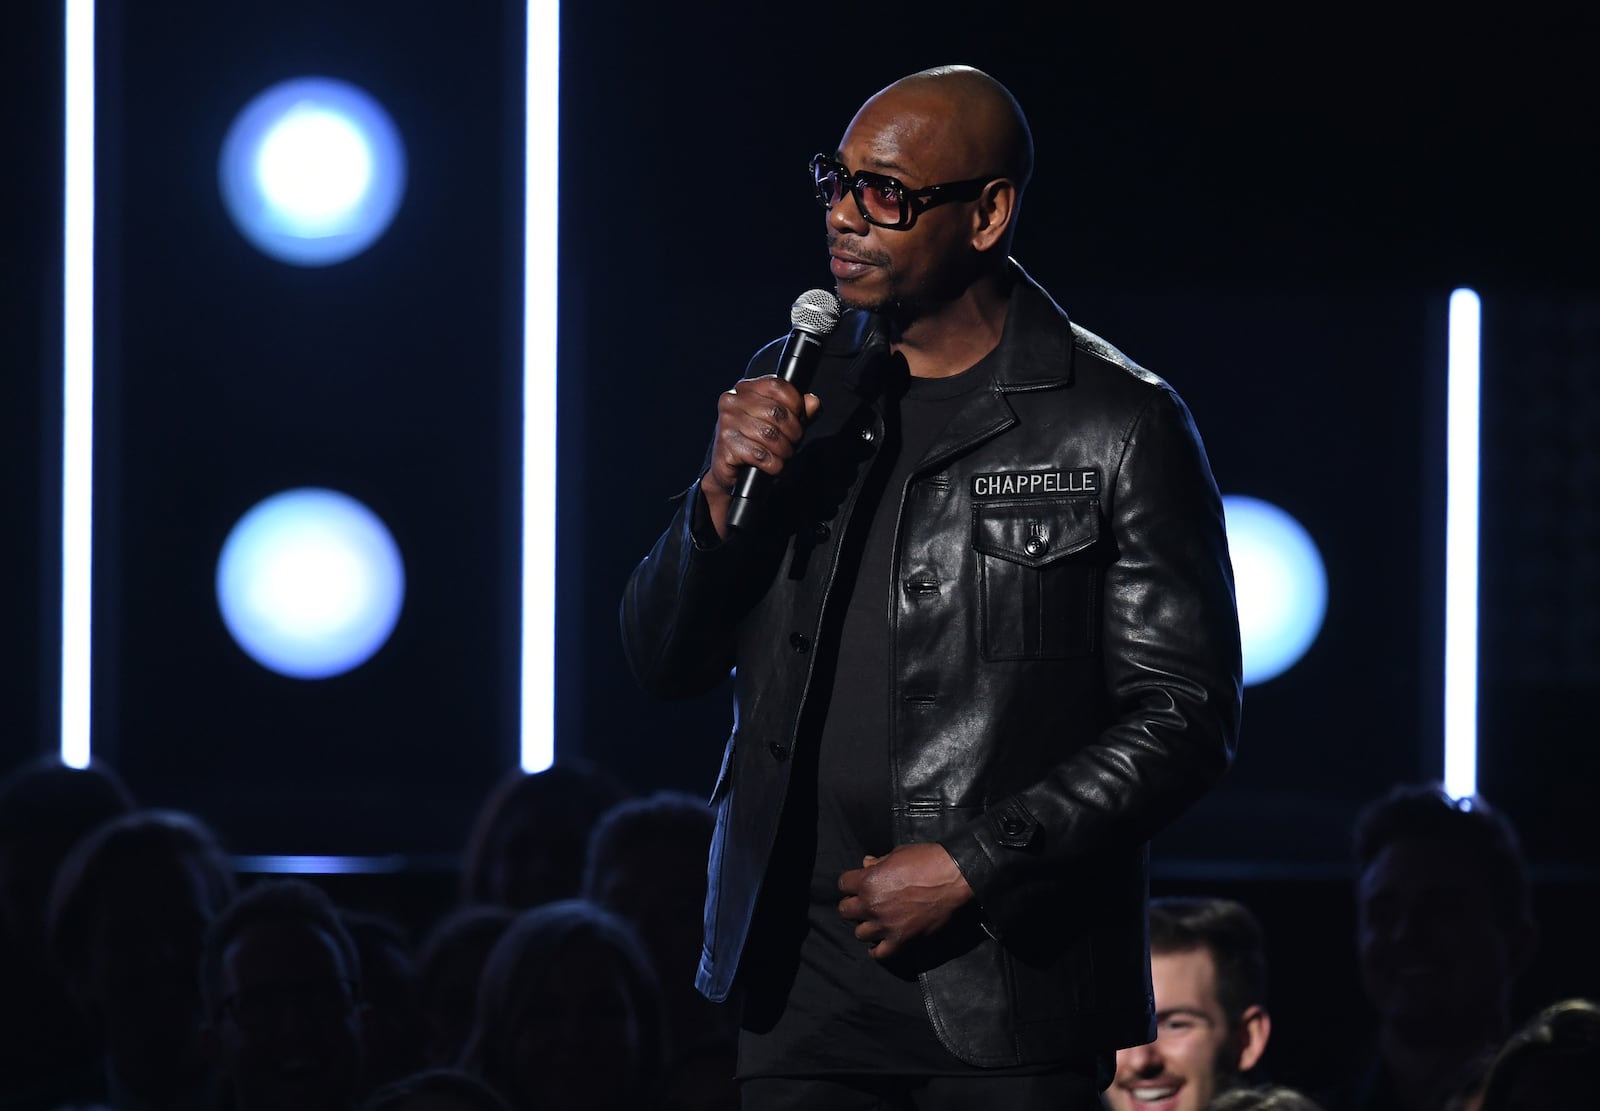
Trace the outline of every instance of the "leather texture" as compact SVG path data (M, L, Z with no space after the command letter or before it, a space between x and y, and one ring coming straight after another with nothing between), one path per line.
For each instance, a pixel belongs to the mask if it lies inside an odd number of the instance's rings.
M978 906L930 941L935 955L920 976L929 1017L946 1048L973 1066L1018 1066L1145 1042L1154 1037L1147 936L1148 839L1223 776L1235 754L1241 698L1239 631L1220 498L1190 413L1170 386L1079 326L1013 262L1015 282L991 386L972 394L901 489L886 491L880 512L898 509L893 596L883 599L890 633L891 774L896 841L943 843L976 893ZM812 387L823 406L752 527L719 544L696 543L697 482L678 501L676 517L628 581L620 613L629 664L645 689L666 698L705 694L733 677L734 725L710 802L717 808L698 987L715 1000L732 990L780 817L838 554L853 503L883 430L871 387L887 346L872 315L849 311L829 339ZM778 340L755 355L745 377L769 373L782 345Z

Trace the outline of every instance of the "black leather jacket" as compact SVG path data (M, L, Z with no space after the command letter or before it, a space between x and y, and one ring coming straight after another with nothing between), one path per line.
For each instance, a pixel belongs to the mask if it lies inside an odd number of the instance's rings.
M943 431L902 491L885 492L882 512L899 505L894 596L884 599L889 629L893 819L897 843L942 842L976 893L978 908L937 936L938 960L920 976L928 1012L942 1042L961 1059L978 1066L1025 1065L1144 1042L1153 1037L1146 920L1148 839L1225 773L1235 750L1241 695L1238 626L1219 495L1190 415L1171 387L1068 319L1047 293L1013 264L1016 280L990 389L978 392ZM823 407L771 495L760 527L702 547L692 526L696 486L627 585L620 616L630 665L645 689L666 697L705 693L734 673L734 724L711 801L717 808L698 987L714 1000L730 993L773 842L841 537L882 426L867 381L886 346L871 315L848 311L829 340L812 387ZM754 356L748 375L770 373L780 350L776 342Z

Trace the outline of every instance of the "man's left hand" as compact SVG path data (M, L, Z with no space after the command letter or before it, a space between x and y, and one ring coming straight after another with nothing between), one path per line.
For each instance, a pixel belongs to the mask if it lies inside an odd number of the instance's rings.
M846 921L857 923L854 935L867 943L872 956L880 961L893 956L907 942L942 928L959 908L974 898L974 893L948 852L936 842L899 845L884 857L865 857L862 868L844 872L837 883L845 897L839 902L839 912Z

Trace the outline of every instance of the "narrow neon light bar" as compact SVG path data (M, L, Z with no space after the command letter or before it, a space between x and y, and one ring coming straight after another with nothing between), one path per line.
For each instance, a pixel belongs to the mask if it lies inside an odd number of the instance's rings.
M68 766L83 768L91 761L91 678L94 335L94 280L95 0L67 0L65 7L65 127L63 280L63 399L61 583L60 759Z
M241 872L304 875L369 874L394 874L404 871L409 863L403 855L390 854L381 856L286 855L244 855L234 857L234 867Z
M529 0L526 19L524 194L523 472L522 481L521 767L528 773L544 771L555 758L555 572L557 429L557 304L559 141L559 3Z
M1475 291L1464 288L1453 291L1449 300L1448 349L1444 704L1444 788L1452 798L1463 799L1477 793L1477 727L1480 371L1481 302Z

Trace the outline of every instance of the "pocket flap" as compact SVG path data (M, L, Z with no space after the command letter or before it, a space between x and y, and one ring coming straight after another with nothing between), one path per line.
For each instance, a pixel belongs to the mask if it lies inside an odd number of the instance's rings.
M1093 546L1100 536L1100 514L1097 500L1090 497L1058 500L1030 499L1024 502L1017 501L979 504L973 508L973 546L978 552L1037 569Z

